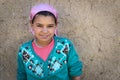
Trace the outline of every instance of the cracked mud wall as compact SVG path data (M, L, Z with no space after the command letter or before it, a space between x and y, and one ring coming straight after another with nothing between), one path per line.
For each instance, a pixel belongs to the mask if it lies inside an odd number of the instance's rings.
M84 70L84 76L82 80L120 80L120 0L0 0L0 80L16 80L16 59L18 47L24 42L32 38L32 36L30 32L29 31L29 13L31 6L40 3L48 3L52 5L58 10L59 14L59 20L58 18L59 23L58 25L59 31L59 35L67 37L71 39L74 43L79 54L79 55L84 63L84 67L83 72Z

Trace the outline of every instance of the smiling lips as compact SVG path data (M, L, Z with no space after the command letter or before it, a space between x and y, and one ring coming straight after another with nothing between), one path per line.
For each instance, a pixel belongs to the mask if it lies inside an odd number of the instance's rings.
M50 36L48 35L40 35L41 38L46 39Z

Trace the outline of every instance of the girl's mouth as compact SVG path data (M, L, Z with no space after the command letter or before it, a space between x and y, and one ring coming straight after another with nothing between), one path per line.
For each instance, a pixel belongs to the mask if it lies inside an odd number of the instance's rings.
M41 35L41 38L46 39L50 36L48 35Z

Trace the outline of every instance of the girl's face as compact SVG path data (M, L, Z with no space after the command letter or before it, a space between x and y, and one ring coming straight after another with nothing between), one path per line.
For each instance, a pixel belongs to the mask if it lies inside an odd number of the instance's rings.
M38 15L37 14L33 23L31 23L33 34L34 32L34 37L36 38L37 42L41 43L41 42L45 43L49 43L52 39L54 35L56 27L55 21L53 17L51 16Z

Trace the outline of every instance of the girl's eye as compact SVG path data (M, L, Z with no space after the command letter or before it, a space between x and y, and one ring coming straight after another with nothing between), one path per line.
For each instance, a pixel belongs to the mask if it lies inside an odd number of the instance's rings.
M47 27L50 28L55 27L51 25L49 26Z
M49 25L46 27L51 28L55 27L55 25Z

